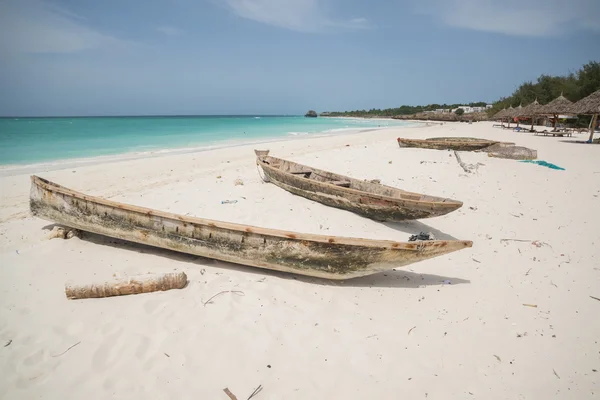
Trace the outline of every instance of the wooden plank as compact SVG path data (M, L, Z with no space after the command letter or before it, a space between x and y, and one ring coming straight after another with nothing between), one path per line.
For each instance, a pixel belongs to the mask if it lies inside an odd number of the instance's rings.
M330 181L326 183L328 183L336 186L349 188L351 184L351 182L347 181Z

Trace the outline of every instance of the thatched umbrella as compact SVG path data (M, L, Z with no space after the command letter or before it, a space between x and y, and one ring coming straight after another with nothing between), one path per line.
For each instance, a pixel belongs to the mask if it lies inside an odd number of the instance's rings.
M531 118L531 129L529 130L533 131L534 123L534 117L540 115L540 110L543 106L539 104L539 103L536 98L536 100L520 110L516 116L516 117Z
M508 122L508 127L510 127L511 117L514 112L514 109L511 104L507 110L506 111L504 115L503 113L503 118L507 118Z
M590 128L590 133L589 142L591 143L593 139L595 127L598 120L598 116L600 113L600 90L599 90L580 100L571 107L571 112L580 115L593 115Z
M567 99L561 94L561 95L549 103L541 107L538 111L540 115L550 115L554 117L553 128L556 129L556 123L558 119L558 115L563 114L573 114L572 109L573 103Z
M506 112L506 108L503 108L503 109L496 113L493 117L494 120L498 120L502 121L505 117Z
M508 113L508 117L511 119L517 118L518 117L521 112L522 108L523 109L522 105L519 105L519 106L515 108L511 111ZM517 127L519 127L519 120L517 119ZM510 120L509 123L510 125Z

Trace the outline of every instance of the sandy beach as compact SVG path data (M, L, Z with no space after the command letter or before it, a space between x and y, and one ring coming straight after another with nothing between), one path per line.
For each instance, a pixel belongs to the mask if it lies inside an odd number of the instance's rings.
M50 170L28 171L78 191L127 203L181 214L299 232L403 241L416 232L433 232L438 239L473 240L472 248L373 276L337 282L268 271L142 246L89 234L67 240L48 238L52 223L29 215L29 173L0 176L0 399L228 399L224 387L245 400L261 384L263 389L252 399L588 399L600 397L600 301L589 296L600 298L600 213L600 146L576 144L588 134L570 138L543 137L493 128L491 122L381 129L363 133L268 143L272 155L361 179L380 179L382 183L402 189L464 201L464 207L445 216L403 223L381 223L298 197L260 179L251 145ZM538 150L538 158L565 168L564 172L518 161L490 158L484 153L460 153L464 163L480 164L475 173L466 174L449 151L398 148L396 137L468 136L507 141ZM190 285L181 290L100 299L66 300L65 283L93 283L148 274L178 271L187 273ZM235 291L221 295L204 304L221 291ZM236 204L220 204L224 200L237 200Z

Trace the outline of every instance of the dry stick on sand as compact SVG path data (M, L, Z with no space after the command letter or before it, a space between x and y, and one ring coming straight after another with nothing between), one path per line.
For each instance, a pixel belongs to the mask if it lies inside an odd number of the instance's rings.
M205 306L211 302L214 298L222 294L229 293L236 294L241 296L245 296L245 293L241 291L236 291L229 290L225 291L222 291L214 295L205 302L202 304Z
M512 241L521 242L532 242L532 240L516 239L502 239L499 241L504 242Z
M178 273L169 273L158 276L151 275L137 279L130 279L127 281L116 282L112 283L108 282L100 285L72 286L65 286L65 292L68 299L101 298L115 296L145 293L175 289L181 289L185 287L187 283L187 275L183 272Z
M81 342L82 341L78 342L71 346L61 353L56 355L51 356L53 357L58 357L64 354L81 343Z
M600 301L600 298L599 298L592 296L588 296L591 297L593 299Z
M511 241L518 242L529 242L533 245L539 248L543 246L547 246L552 248L553 247L549 244L545 242L541 242L538 240L519 239L514 239L504 238L499 240L504 243L507 242Z
M263 388L262 385L259 385L250 396L249 396L247 400L249 400L253 398L255 396L262 391Z

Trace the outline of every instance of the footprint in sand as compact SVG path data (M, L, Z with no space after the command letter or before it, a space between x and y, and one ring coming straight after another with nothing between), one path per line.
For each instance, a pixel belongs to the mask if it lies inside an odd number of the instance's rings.
M31 313L31 309L27 307L23 307L19 309L19 313L22 315L29 315Z
M146 301L143 306L146 312L151 315L154 315L160 312L165 308L166 304L167 303L163 300L153 299Z
M63 325L58 325L53 327L54 332L58 334L59 336L64 337L64 336L71 337L78 337L83 334L86 327L82 321L78 320L72 322L65 326Z
M105 334L101 344L94 353L92 357L92 368L98 372L103 372L115 366L126 347L126 345L122 340L123 328L119 328L113 333L109 334Z
M22 364L23 365L27 367L34 366L44 361L48 358L46 354L46 350L40 349L35 352L27 357L23 359Z
M109 323L104 324L101 329L101 333L104 335L110 335L122 329L121 327L112 323L108 322Z
M51 358L47 350L38 348L24 355L22 351L15 351L11 358L10 364L15 366L17 374L15 385L17 388L24 389L32 386L41 384L46 382L61 361Z
M107 391L119 393L119 396L130 396L135 393L135 384L131 380L127 379L121 374L109 377L104 380L102 386Z
M145 336L141 335L140 334L139 339L135 353L136 358L141 361L143 361L148 358L147 357L151 342L149 338Z

